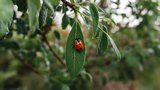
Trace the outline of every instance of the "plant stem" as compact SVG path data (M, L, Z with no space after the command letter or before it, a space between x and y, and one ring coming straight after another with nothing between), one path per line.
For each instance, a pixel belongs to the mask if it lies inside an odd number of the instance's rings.
M69 7L75 11L75 5L65 0L61 0L65 5Z
M65 64L61 58L57 55L50 45L48 40L47 39L45 35L43 35L43 40L46 44L53 55L54 56L55 56L60 63L64 66L65 66Z
M61 0L65 5L69 7L73 10L74 10L75 16L77 16L76 7L74 4L69 2L65 0Z

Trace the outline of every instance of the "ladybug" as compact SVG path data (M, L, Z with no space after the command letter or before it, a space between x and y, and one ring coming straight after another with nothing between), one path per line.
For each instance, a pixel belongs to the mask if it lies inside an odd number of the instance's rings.
M84 46L82 40L78 39L75 39L74 46L77 52L78 51L79 52L83 50L84 48Z

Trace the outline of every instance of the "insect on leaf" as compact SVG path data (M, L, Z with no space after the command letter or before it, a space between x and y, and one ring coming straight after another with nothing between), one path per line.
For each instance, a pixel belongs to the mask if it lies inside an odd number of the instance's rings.
M83 34L82 33L80 25L76 20L75 23L73 25L67 40L66 49L66 53L65 51L66 55L65 54L66 58L66 64L69 72L73 79L74 78L79 74L79 73L82 69L85 62L85 48L81 51L79 52L78 53L74 47L74 43L75 39L79 39L82 40L83 44L84 44Z

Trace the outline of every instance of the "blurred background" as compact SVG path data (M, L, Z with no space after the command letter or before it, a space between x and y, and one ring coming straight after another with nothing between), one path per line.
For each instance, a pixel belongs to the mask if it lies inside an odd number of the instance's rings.
M105 55L102 56L98 55L97 51L98 43L96 39L92 38L91 30L86 30L84 23L83 28L83 33L85 37L86 49L86 59L85 70L73 81L67 72L66 68L62 67L60 64L48 49L45 44L41 41L39 36L33 36L29 37L25 36L27 33L27 29L23 20L19 19L13 25L13 27L17 27L17 30L13 30L7 37L9 38L4 41L0 41L0 89L3 90L83 90L147 90L160 90L160 25L160 1L156 0L96 0L96 4L98 5L108 13L107 17L110 17L116 23L106 23L107 28L108 26L109 33L115 42L119 49L121 53L122 57L120 61L117 61L117 57L114 52L110 43ZM61 23L62 13L57 13L56 11L54 19L54 25L50 28L53 30L46 34L52 47L61 58L64 58L64 50L68 33L70 26L66 28L68 30L62 30ZM16 26L16 23L21 24L21 28ZM15 14L19 17L20 14ZM88 1L93 1L91 0L85 0Z

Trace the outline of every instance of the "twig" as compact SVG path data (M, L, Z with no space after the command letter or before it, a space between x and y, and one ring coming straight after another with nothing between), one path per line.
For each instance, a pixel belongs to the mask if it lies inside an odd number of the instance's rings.
M46 44L51 52L52 52L53 56L55 56L62 65L65 66L65 64L61 58L56 54L50 45L49 42L44 34L42 34L42 38L43 40Z
M73 10L74 10L74 11L76 15L76 9L75 5L65 0L61 0L65 5L69 7Z
M65 5L69 7L75 11L75 5L65 0L61 0Z

